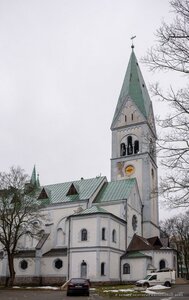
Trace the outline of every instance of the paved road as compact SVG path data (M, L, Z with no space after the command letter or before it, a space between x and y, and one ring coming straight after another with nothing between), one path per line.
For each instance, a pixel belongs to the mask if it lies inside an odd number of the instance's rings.
M55 290L17 290L19 289L6 290L0 289L0 300L77 300L75 299L82 300L105 300L110 298L106 297L100 297L93 292L91 292L90 297L82 297L84 296L76 297L67 297L65 291ZM166 295L152 296L148 296L144 297L145 300L188 300L189 298L189 285L178 285L171 288L167 293L166 291ZM136 298L131 298L136 300L140 300L143 298ZM124 299L129 299L129 297L124 297L121 299L126 300ZM116 299L118 300L118 298L111 298L111 300L115 300Z

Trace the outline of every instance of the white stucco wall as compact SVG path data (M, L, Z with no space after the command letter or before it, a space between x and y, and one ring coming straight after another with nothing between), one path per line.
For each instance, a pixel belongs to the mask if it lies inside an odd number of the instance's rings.
M91 281L95 280L93 281L97 280L97 269L98 265L97 260L97 253L95 250L93 250L88 251L76 251L78 252L72 251L70 254L70 265L69 278L76 277L81 277L81 265L82 261L85 261L87 265L87 279L88 277Z
M34 276L35 274L35 258L29 258L25 257L27 258L15 258L14 262L15 270L17 276L32 276L30 275ZM23 260L27 261L28 265L28 268L24 270L20 267L21 260L22 262Z
M122 260L121 264L121 268L122 280L125 281L134 281L142 279L146 276L147 272L146 271L148 263L149 263L149 259L145 258L134 258L136 259L129 258L131 259L126 259ZM127 263L130 265L130 274L123 274L123 266L126 262Z
M176 257L175 251L169 250L164 249L166 250L161 249L163 250L158 251L157 249L154 253L154 265L157 269L158 271L159 269L159 264L161 260L164 260L166 264L166 268L176 269L175 268L177 267L177 263L175 267L174 265L174 261L173 257L175 256Z
M43 257L41 260L41 275L44 276L60 276L67 277L68 265L68 258L64 256L57 256L53 257ZM58 259L62 260L63 264L63 267L59 269L55 268L55 261Z

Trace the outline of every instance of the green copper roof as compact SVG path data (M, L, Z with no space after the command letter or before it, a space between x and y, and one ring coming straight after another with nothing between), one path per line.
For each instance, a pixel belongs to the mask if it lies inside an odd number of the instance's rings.
M123 255L122 258L138 258L151 257L151 256L144 254L139 251L134 251L136 252L125 252L127 253Z
M44 190L48 191L48 197L50 198L50 202L51 204L68 202L78 201L83 200L90 199L92 196L103 182L104 181L106 180L106 177L95 177L97 178L86 179L82 179L77 181L61 183L57 184L48 185L44 186ZM73 184L78 187L77 188L78 194L68 195L68 192L72 184Z
M151 102L145 83L141 72L134 52L132 49L132 51L127 69L120 94L112 123L114 122L118 115L127 96L128 97L129 96L134 102L140 111L144 116L146 118L147 118L151 104Z
M131 179L122 180L114 181L108 183L106 182L95 200L95 203L99 203L112 201L116 201L120 200L127 199L133 187L136 183L136 179L135 178L131 178Z

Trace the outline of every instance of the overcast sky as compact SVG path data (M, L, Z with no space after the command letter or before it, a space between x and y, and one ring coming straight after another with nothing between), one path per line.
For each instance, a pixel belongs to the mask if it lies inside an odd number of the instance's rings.
M106 175L110 180L111 135L110 127L131 52L131 36L136 35L135 43L135 53L139 61L146 53L148 48L154 45L156 38L154 34L159 27L163 19L169 22L171 18L169 0L42 0L0 0L0 127L1 145L0 149L1 165L1 171L8 171L11 165L20 166L30 175L35 163L41 184L55 183L93 177L100 175ZM155 80L157 75L150 73L146 66L139 63L147 86ZM154 102L154 113L159 115L158 104Z

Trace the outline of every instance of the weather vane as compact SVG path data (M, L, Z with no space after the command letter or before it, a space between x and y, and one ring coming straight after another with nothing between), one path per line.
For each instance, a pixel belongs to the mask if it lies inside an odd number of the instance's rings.
M132 36L131 38L132 42L132 44L131 48L133 49L134 48L133 39L137 37L136 36Z

